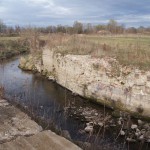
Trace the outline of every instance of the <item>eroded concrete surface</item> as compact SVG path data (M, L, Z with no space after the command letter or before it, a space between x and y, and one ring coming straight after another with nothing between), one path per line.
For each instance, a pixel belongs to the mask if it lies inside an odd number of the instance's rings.
M43 130L42 129L38 124L31 120L29 116L22 112L18 109L11 105L5 100L0 100L0 143L4 143L13 139L14 139L19 136L28 136L33 135L38 133Z
M0 102L0 150L49 150L58 150L62 149L67 150L79 150L81 149L69 141L62 137L61 137L50 131L42 131L42 128L27 115L19 110L20 109L16 108L10 104L5 100L1 99Z
M74 93L78 94L86 98L93 100L97 102L108 106L112 108L121 110L129 112L136 116L142 116L150 119L150 71L143 71L138 68L129 66L124 66L120 65L118 61L114 58L107 57L101 58L94 58L88 55L65 55L55 52L56 51L45 48L43 52L42 58L30 56L25 58L21 58L20 63L20 67L25 70L32 70L37 71L46 76L49 80L55 80L59 84L70 90Z

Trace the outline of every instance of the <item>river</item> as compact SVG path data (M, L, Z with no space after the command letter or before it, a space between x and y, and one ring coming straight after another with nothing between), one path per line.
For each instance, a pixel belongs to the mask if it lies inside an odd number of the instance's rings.
M81 122L78 118L75 118L66 113L66 108L72 104L77 108L94 110L99 113L103 114L104 113L111 114L111 110L105 108L105 113L104 111L104 107L90 102L81 97L72 95L72 93L59 85L42 77L41 75L23 71L18 67L19 63L19 58L15 58L10 60L9 60L0 64L0 86L3 86L5 90L5 97L9 100L15 104L18 103L25 108L32 114L44 122L45 122L45 129L49 129L54 130L60 134L65 135L73 141L81 144L85 143L88 148L88 145L92 144L92 148L89 148L94 150L99 149L115 150L122 149L129 149L129 145L124 144L124 140L120 139L114 142L114 138L117 137L118 133L112 133L107 130L103 136L97 136L97 134L89 135L89 133L84 132L85 122ZM131 145L132 149L137 149Z

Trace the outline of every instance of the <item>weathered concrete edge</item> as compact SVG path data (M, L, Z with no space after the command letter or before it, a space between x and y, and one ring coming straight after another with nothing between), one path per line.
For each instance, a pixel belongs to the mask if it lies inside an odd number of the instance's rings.
M87 93L90 91L86 91L87 85L83 83L85 87L82 87L82 92L78 90L74 90L73 88L66 85L65 84L65 83L60 80L62 79L59 75L60 72L58 68L61 67L67 66L67 63L72 61L79 64L80 66L80 62L77 62L74 58L79 56L71 55L63 56L59 53L56 53L50 50L47 50L47 49L43 52L43 56L41 60L40 61L35 58L31 57L31 56L25 59L23 57L20 62L20 68L22 68L24 70L37 71L44 75L51 80L55 80L57 83L66 88L78 94L95 102L105 105L105 106L121 110L126 111L130 113L134 116L136 117L140 117L148 119L150 119L150 115L149 112L144 114L141 112L139 112L140 110L142 108L139 108L139 111L137 110L138 108L134 108L134 106L131 107L129 103L129 99L125 100L126 101L128 101L128 106L126 103L125 105L126 102L123 103L123 100L119 100L118 97L115 97L113 98L106 95L100 95L101 93L97 96L93 96ZM125 84L126 80L122 81L123 80L118 78L117 85L118 83L124 88L123 90L128 92L130 85L126 87L124 87L120 84ZM141 74L142 71L136 70L138 72L134 75L138 75ZM140 81L135 81L138 82L139 82L138 89L140 86L141 88L143 83L140 83ZM128 74L132 74L131 72L127 73L127 80L128 78ZM142 94L140 95L140 93L138 98L143 96ZM63 66L59 66L62 62ZM79 61L80 61L80 59L76 59ZM113 62L114 62L114 60L110 60ZM118 100L115 100L115 98L118 99ZM145 107L149 106L149 102L148 105ZM81 57L81 59L83 58L85 57ZM127 95L128 97L131 95ZM138 101L138 103L140 103L139 100ZM136 106L140 106L139 104ZM103 61L102 58L101 61ZM147 94L148 96L150 95L148 94ZM68 62L66 62L67 61L68 59ZM118 65L116 62L115 63ZM65 70L60 70L63 71ZM115 79L117 78L116 76ZM126 95L123 97L124 98ZM83 90L84 88L84 92Z
M68 140L67 140L63 137L58 136L58 135L53 132L49 130L45 130L47 131L43 131L31 136L27 137L18 137L14 140L7 142L3 144L0 144L0 149L10 150L10 148L12 149L25 150L29 149L40 150L49 150L47 149L54 150L58 150L62 149L69 150L82 150L82 149L73 143Z
M16 143L14 142L18 140L16 139L25 139L29 138L33 139L35 137L40 134L47 134L47 135L49 138L48 139L52 145L59 143L63 150L64 148L69 149L70 147L74 149L75 150L80 150L82 149L75 144L69 140L59 135L58 135L50 130L43 130L41 126L33 120L32 121L31 117L27 115L29 114L25 114L25 112L20 110L19 108L13 105L13 103L11 103L5 99L0 98L0 109L3 108L3 112L5 109L12 108L9 110L13 110L16 114L14 115L17 117L9 118L8 122L12 122L11 119L13 119L16 121L12 123L14 124L13 125L11 130L10 126L11 127L9 124L7 127L7 121L6 121L3 123L5 124L0 124L2 129L6 128L6 131L12 131L16 128L14 127L19 128L18 123L22 122L25 118L25 122L23 125L22 123L23 131L16 129L19 131L17 132L21 132L21 134L19 133L15 133L17 134L13 136L15 137L7 138L9 139L4 141L6 142L2 142L2 144L0 140L0 149L3 148L3 145L9 145L8 148L8 149L11 147L9 143ZM8 114L2 114L0 115L5 115L4 117L8 116L6 115ZM69 147L65 147L67 146L65 144L69 145ZM2 131L3 130L0 130L0 135ZM30 131L32 132L28 133L28 130ZM15 123L17 124L15 127ZM7 112L7 111L8 110L4 111ZM15 120L17 119L19 119L19 120ZM9 128L9 129L7 128L8 126ZM12 144L13 146L15 145L13 144ZM53 139L54 136L54 141ZM44 140L43 143L44 145ZM64 145L62 144L65 143ZM26 131L27 129L27 133ZM10 136L12 136L11 134ZM2 119L2 116L1 117ZM2 127L3 126L5 127ZM50 137L51 136L53 137ZM17 145L16 146L17 148Z

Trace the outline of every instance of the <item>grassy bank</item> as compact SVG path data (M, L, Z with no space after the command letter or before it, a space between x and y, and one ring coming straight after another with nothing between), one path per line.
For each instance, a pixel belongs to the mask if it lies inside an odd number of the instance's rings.
M59 52L64 55L68 54L83 55L90 55L94 58L109 57L113 57L117 59L122 65L127 66L129 65L139 67L140 69L149 70L150 68L150 36L132 34L134 35L106 35L104 36L96 34L94 35L79 35L57 34L53 34L45 35L41 36L40 34L30 33L26 35L23 35L23 38L15 37L0 37L0 60L12 57L13 56L29 51L30 50L34 55L36 50L41 49L42 49L46 42L49 49L55 49L56 52Z
M18 55L22 53L28 52L29 50L29 45L27 41L27 40L20 39L19 37L0 37L0 60L1 60L13 57L13 56Z
M138 35L122 35L116 36L114 35L110 36L90 35L71 35L73 36L65 35L55 34L48 37L46 37L46 39L48 44L47 44L49 48L53 48L58 52L62 53L64 55L68 54L85 55L90 55L94 58L99 57L106 57L104 56L112 57L116 58L122 65L129 65L138 67L141 69L147 70L150 69L150 36Z

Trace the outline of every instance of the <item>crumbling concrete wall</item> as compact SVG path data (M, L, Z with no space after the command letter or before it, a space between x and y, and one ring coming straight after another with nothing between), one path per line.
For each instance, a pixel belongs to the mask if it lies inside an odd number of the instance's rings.
M103 104L113 108L117 108L121 110L125 110L131 112L136 114L134 115L140 115L148 117L150 116L150 71L143 71L136 68L126 67L121 66L116 59L108 57L100 58L93 58L88 55L63 55L52 50L46 49L43 51L42 60L43 64L40 64L39 62L33 63L32 58L31 58L26 61L22 58L20 62L22 68L27 68L31 65L26 65L25 61L29 64L34 64L33 68L37 68L38 71L46 75L50 79L55 80L59 84L70 90L74 93L76 93L82 96Z

